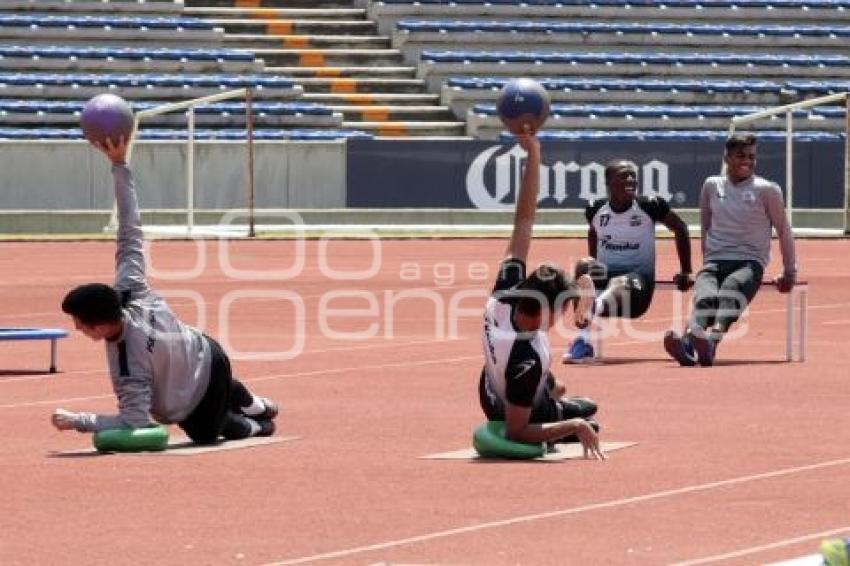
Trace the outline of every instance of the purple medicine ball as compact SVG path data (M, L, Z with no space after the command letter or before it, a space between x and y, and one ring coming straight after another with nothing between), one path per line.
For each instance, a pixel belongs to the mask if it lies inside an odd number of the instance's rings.
M541 84L530 78L520 78L509 81L503 88L496 102L497 113L508 130L515 135L523 133L526 123L529 127L530 133L536 133L548 117L550 106L550 99L548 94Z
M120 97L112 94L101 94L92 98L85 104L81 116L81 128L86 139L91 142L105 143L106 139L110 139L113 143L117 143L122 136L129 142L133 129L134 119L132 110L127 102Z

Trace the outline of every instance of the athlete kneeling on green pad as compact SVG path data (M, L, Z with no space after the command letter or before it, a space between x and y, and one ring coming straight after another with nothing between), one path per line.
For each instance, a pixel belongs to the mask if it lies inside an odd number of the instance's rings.
M147 427L154 423L178 424L194 442L201 444L215 443L221 437L234 439L273 435L278 408L274 402L251 394L243 384L233 377L228 356L216 341L178 319L163 299L153 292L147 283L140 216L131 173L125 161L127 145L123 139L118 145L98 146L111 161L119 223L117 235L116 278L114 287L99 283L84 284L70 291L63 300L62 311L72 316L77 329L94 340L104 340L113 388L118 400L118 415L106 415L57 409L51 418L56 429L95 432L111 429Z
M528 153L514 216L513 231L491 295L485 307L482 335L485 363L479 383L479 397L482 408L489 421L505 421L505 435L510 440L528 443L581 441L586 457L604 459L593 418L597 410L596 404L589 399L581 397L564 397L565 387L556 381L549 369L552 355L547 333L555 321L557 315L573 304L578 316L589 311L589 305L593 298L593 281L585 274L575 282L569 281L563 270L552 265L541 265L530 274L526 275L526 265L536 213L540 164L540 143L533 134L517 135L518 144Z

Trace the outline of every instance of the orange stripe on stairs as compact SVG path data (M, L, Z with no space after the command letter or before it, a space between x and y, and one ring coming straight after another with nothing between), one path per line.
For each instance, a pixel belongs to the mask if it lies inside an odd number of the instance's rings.
M321 78L336 78L342 76L342 69L335 67L330 67L332 68L319 69L314 72L314 77Z
M389 122L378 127L377 132L379 136L392 137L405 137L409 134L402 123L394 122Z
M313 51L305 51L299 55L299 62L300 66L311 67L317 67L326 66L324 54Z
M383 122L388 120L389 116L389 110L385 107L376 107L373 109L365 110L361 112L362 118L365 121Z
M294 26L292 21L282 20L273 22L266 25L267 34L272 35L286 35L291 34Z
M374 98L371 94L359 93L357 94L350 94L343 97L346 102L354 104L374 104L375 102Z
M355 93L357 90L357 85L358 81L355 79L340 79L332 82L330 86L330 92L335 93Z
M290 36L282 38L283 47L286 48L297 49L301 49L306 48L310 46L308 36Z

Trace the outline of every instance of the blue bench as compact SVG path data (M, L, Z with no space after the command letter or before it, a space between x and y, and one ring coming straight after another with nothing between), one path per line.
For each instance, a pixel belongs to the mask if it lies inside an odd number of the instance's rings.
M27 100L23 99L0 99L0 112L15 113L33 113L70 114L81 113L86 101ZM329 116L334 113L329 107L308 103L256 102L251 105L254 113L258 115L287 116L301 115L318 116ZM219 102L194 108L195 114L216 115L245 114L245 102ZM134 111L142 111L166 104L165 102L151 101L131 101Z
M178 74L173 75L151 74L91 74L13 73L0 73L0 85L32 86L37 85L62 86L89 86L108 87L112 85L119 87L171 87L175 86L245 88L243 87L290 88L295 86L295 81L289 78L270 76L240 75Z
M413 4L430 5L479 5L532 6L587 6L591 5L608 6L688 7L717 8L747 7L802 8L827 8L850 7L850 0L695 0L379 0L378 4L397 5Z
M238 61L253 61L255 57L252 53L243 50L202 48L192 49L158 48L100 47L40 46L0 45L0 58L4 57L69 59L73 57L81 59L109 59L144 60L142 59L161 60Z
M705 140L723 142L728 136L728 131L724 130L714 131L709 130L701 131L651 130L640 131L630 130L613 131L603 130L541 130L537 136L543 141L674 141L691 140ZM844 134L820 132L794 132L794 141L827 141L842 140L846 138ZM787 138L785 131L761 131L757 134L760 140L770 140L783 141ZM515 137L505 132L500 135L499 140L503 143L515 143Z
M788 81L787 85L787 89L816 94L827 94L850 91L850 81L836 81L832 80L814 81Z
M577 52L524 52L484 51L443 51L423 50L420 57L423 61L441 63L465 63L470 62L493 63L523 63L538 64L555 63L578 64L659 64L682 65L689 64L747 66L755 65L774 66L850 67L850 57L842 55L777 55L757 53L659 53L649 52L641 53Z
M789 25L697 24L657 23L627 23L516 21L511 22L489 21L415 21L403 20L396 23L397 30L412 32L437 32L441 33L466 32L568 33L573 34L600 33L633 34L672 34L752 36L756 35L785 36L845 37L850 36L850 26Z
M49 373L56 373L57 345L57 339L65 338L68 334L67 331L60 329L18 328L0 328L0 341L40 340L50 340L50 360Z
M185 29L208 30L214 29L212 24L200 19L180 17L133 17L61 15L29 14L25 15L9 14L1 14L0 19L0 27L53 28L59 27L90 28L137 29L154 29L177 30Z
M705 117L718 117L722 118L745 115L763 110L763 107L755 106L688 105L677 106L665 105L614 105L578 104L574 105L560 104L552 104L550 114L556 116L582 116L621 117L631 116L636 117L688 117L692 118ZM842 107L834 107L825 106L804 110L800 109L794 112L794 116L804 116L813 115L826 118L833 118L844 117L846 110ZM495 116L497 112L494 105L473 105L472 111L477 114L489 116Z
M253 130L254 140L326 141L354 139L372 139L374 135L358 130L292 130L275 129L271 130ZM79 128L18 128L0 127L0 139L25 140L82 140L82 134ZM195 133L195 139L202 140L246 140L246 134L244 130L223 129L219 130L207 129L197 129ZM185 129L142 129L137 135L138 139L147 140L185 140L187 133Z
M541 77L536 79L547 91L570 90L580 90L591 91L604 90L629 91L638 90L663 92L672 91L703 92L744 92L779 93L784 87L780 84L768 81L734 80L642 79L592 78ZM450 77L445 83L450 87L473 90L500 90L510 79L503 77Z

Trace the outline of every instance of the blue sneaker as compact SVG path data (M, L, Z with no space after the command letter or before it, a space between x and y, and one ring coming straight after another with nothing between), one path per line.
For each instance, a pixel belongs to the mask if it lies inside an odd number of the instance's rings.
M587 363L592 362L595 358L595 353L593 347L588 341L581 337L577 337L573 342L565 353L562 359L563 363L568 364Z
M664 347L667 353L682 366L691 367L695 366L697 361L693 346L687 337L681 337L675 332L671 330L666 332L664 338Z

